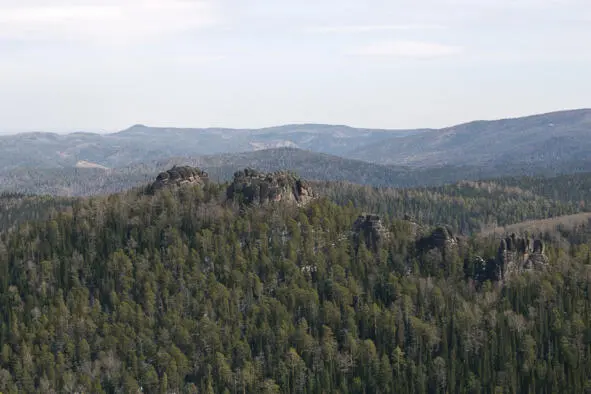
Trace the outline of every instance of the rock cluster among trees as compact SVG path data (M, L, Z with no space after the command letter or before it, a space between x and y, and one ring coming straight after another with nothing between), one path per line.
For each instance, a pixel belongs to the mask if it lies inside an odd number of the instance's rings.
M434 248L438 249L442 251L449 251L457 245L459 241L458 237L454 236L453 231L447 226L438 226L429 233L429 234L420 238L417 242L417 247L422 250L434 249Z
M152 191L163 189L163 188L173 186L179 186L189 184L198 185L202 185L209 181L208 174L205 172L197 168L186 166L173 166L170 170L160 173L157 177L155 181L151 186Z
M376 250L379 248L379 244L388 234L387 229L385 228L379 215L368 214L364 214L359 216L355 222L354 222L352 230L357 244L364 242L366 246L372 250Z
M234 174L234 178L227 190L227 195L229 199L237 201L242 204L248 204L265 205L270 203L281 202L290 202L302 206L307 204L314 198L314 194L309 184L292 173L286 172L263 173L252 169L245 169Z
M528 236L519 237L514 233L501 239L498 248L496 257L486 260L479 256L474 257L472 261L466 264L471 267L468 269L470 277L481 283L488 281L499 282L507 281L522 275L526 272L535 270L539 271L547 269L549 260L545 253L545 245L543 241L539 239L533 239Z
M544 242L538 239L531 239L528 237L517 237L514 233L509 236L501 240L498 253L498 258L502 271L502 277L506 279L516 274L520 274L527 270L538 269L545 269L548 263L548 259L544 254Z

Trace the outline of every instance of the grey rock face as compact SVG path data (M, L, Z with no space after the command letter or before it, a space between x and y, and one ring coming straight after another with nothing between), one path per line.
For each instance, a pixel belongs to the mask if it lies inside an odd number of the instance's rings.
M305 181L287 172L262 173L252 169L244 169L246 170L235 172L233 181L227 190L227 197L242 204L254 204L263 205L276 202L290 202L300 206L306 205L315 198L315 194L309 184Z
M502 279L508 279L514 275L527 271L534 270L541 270L546 268L548 263L548 259L544 252L544 243L540 240L533 240L528 237L519 237L512 233L511 235L501 240L498 252L497 262L501 265Z
M458 242L458 238L454 235L452 231L449 227L440 226L436 228L427 236L420 238L417 243L417 247L421 250L426 250L435 248L444 251L457 246Z
M159 174L155 182L151 186L151 190L154 191L167 187L174 186L179 186L187 184L197 184L202 185L208 182L208 174L205 172L197 168L187 166L179 167L175 166L167 171Z
M549 261L547 257L544 253L544 241L531 239L528 236L520 237L515 234L511 235L501 239L496 258L491 258L486 260L479 256L474 257L471 261L466 261L464 267L466 271L466 276L481 284L487 281L504 283L503 282L529 271L537 271L547 269Z

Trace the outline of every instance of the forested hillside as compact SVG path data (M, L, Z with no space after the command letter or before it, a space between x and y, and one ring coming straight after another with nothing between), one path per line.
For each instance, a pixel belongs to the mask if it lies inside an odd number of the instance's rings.
M350 203L361 209L399 218L409 217L421 223L432 225L445 224L462 233L467 235L528 220L543 219L582 212L588 210L583 202L591 197L591 189L580 188L583 182L589 182L590 174L584 174L578 183L570 183L564 177L550 178L528 178L520 188L518 179L500 179L492 181L464 182L436 187L400 189L363 186L347 183L318 183L318 190L330 199L340 204ZM546 188L561 187L558 198L549 197Z
M445 224L466 235L529 220L544 219L590 211L586 203L591 197L591 173L582 173L549 178L541 177L512 177L481 181L468 181L433 187L392 188L376 187L345 182L312 181L314 188L320 194L341 205L346 205L351 201L358 210L377 213L398 218L410 217L419 223L428 225ZM35 178L36 187L24 189L31 194L37 189L41 196L28 195L27 199L21 199L22 194L6 193L0 203L0 219L4 221L1 228L5 228L9 223L38 218L51 206L62 207L69 204L73 198L44 196L62 191L58 178L82 194L106 194L146 183L155 177L156 167L149 166L118 173L109 173L99 169L57 170L46 178L47 173L22 170L16 177L26 183ZM211 162L209 177L212 181L226 181L232 178L234 166L218 167L219 162ZM168 162L157 165L167 169ZM262 166L263 170L271 168L267 164Z
M22 168L0 171L0 192L10 193L43 194L62 196L86 196L119 192L147 183L160 172L176 165L196 166L205 169L213 180L220 182L229 181L237 170L247 167L266 172L280 170L294 171L304 178L315 181L346 182L377 187L412 188L447 185L467 180L528 188L534 193L551 200L571 201L577 195L589 193L590 173L583 170L591 168L582 161L577 161L566 167L541 169L503 166L486 168L469 166L446 166L434 168L413 169L405 167L380 165L323 154L288 148L242 153L204 156L200 157L180 157L155 160L126 167L113 169L68 167L64 168Z
M542 167L554 167L579 160L587 163L591 146L588 137L591 127L591 109L579 109L548 113L517 118L491 121L475 121L438 130L434 130L414 134L400 138L378 141L351 152L351 157L383 164L405 165L415 167L429 167L447 165L471 165L479 167L502 166L521 166L525 168Z
M461 236L430 226L436 222L453 222L458 217L496 215L496 222L571 212L579 208L567 202L551 202L518 190L492 191L461 186L425 191L422 204L416 191L415 203L390 203L408 196L344 185L324 185L313 200L289 200L284 193L304 191L300 181L282 177L267 186L249 180L247 171L238 175L241 187L204 181L154 190L147 187L120 194L72 200L64 209L44 210L37 220L16 223L18 227L0 234L0 392L173 393L525 393L584 392L591 389L591 232L588 226L531 235L544 242L548 268L528 270L506 281L484 280L474 274L474 262L497 259L499 239ZM370 206L383 213L366 221L357 218ZM416 215L424 219L405 218L404 214ZM486 203L493 194L499 201Z
M300 124L257 129L200 128L177 128L136 125L116 133L102 134L79 132L64 134L37 132L12 135L0 135L0 168L7 169L29 168L48 169L73 167L82 161L94 163L111 168L120 168L151 160L162 160L172 157L200 156L227 153L234 153L284 147L293 147L327 154L345 155L354 148L387 139L421 132L423 130L397 130L363 129L344 126L316 124Z
M514 174L527 175L541 173L566 173L576 166L591 172L591 164L588 159L591 147L588 136L591 129L591 109L579 109L541 114L511 119L476 121L440 129L390 130L358 128L337 125L309 124L289 125L257 129L190 128L151 127L138 124L118 133L100 134L81 132L62 134L36 132L0 136L0 168L7 170L30 168L38 170L73 167L82 162L118 169L153 160L165 160L171 157L189 157L258 151L262 149L292 148L356 159L374 163L402 166L438 168L447 166L459 168L474 173L493 167L494 173L488 173L488 177Z
M74 200L73 199L48 196L40 196L17 194L4 193L0 195L0 231L5 231L12 230L14 226L29 221L38 221L46 219L57 211L61 211L70 207Z
M147 182L159 172L175 164L196 166L206 169L218 181L228 181L235 171L248 166L262 171L286 170L295 171L307 179L322 181L342 181L381 187L408 187L437 186L461 181L524 176L553 176L591 171L589 133L591 125L591 109L556 112L513 119L474 122L437 130L377 130L315 124L291 125L259 129L223 129L157 128L138 125L114 134L74 133L70 134L30 133L0 136L0 192L84 196L120 192Z
M296 171L303 177L311 180L328 181L344 181L381 187L410 187L445 184L465 179L480 179L502 174L524 173L520 170L513 173L510 168L484 170L480 168L464 167L447 167L427 169L414 169L398 166L386 166L324 154L290 148L269 149L252 152L192 157L178 157L155 160L113 169L74 167L53 168L25 167L14 169L3 168L0 172L0 192L46 194L65 196L84 196L120 192L147 182L160 171L167 169L174 165L186 165L197 166L208 171L216 181L227 181L231 179L234 172L242 168L248 167L263 171L285 170Z

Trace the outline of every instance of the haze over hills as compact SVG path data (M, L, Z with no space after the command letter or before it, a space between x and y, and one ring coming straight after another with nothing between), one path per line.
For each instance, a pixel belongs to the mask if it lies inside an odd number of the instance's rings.
M520 175L541 176L552 176L562 173L581 173L586 169L591 172L591 161L570 163L561 167L562 171L514 166L481 167L471 166L445 166L429 168L414 168L403 166L383 165L291 148L278 148L250 152L209 155L198 157L176 157L150 161L123 167L107 169L87 162L80 162L74 167L50 168L17 168L0 172L0 192L42 194L65 196L85 196L123 191L148 182L160 172L168 169L175 165L186 165L199 167L207 171L214 181L229 181L236 171L247 168L268 172L278 170L288 170L308 179L318 181L339 181L377 187L392 187L401 188L443 185L463 180L476 180L503 177L514 177L516 183L528 181Z
M5 169L19 167L48 168L73 166L82 161L112 168L153 160L166 159L177 156L186 157L243 152L285 147L295 148L385 164L426 167L447 165L468 166L519 164L548 166L549 164L586 158L591 150L591 109L556 112L519 118L490 121L478 121L442 129L393 130L363 129L342 126L309 124L280 126L262 129L223 129L159 128L137 125L123 131L111 134L77 133L63 135L48 133L27 133L0 137L0 166Z
M406 165L416 167L428 167L446 165L463 165L482 166L515 164L547 167L559 163L582 159L588 159L591 147L591 108L556 112L519 118L490 121L476 121L439 130L434 130L393 140L381 141L350 152L350 157L384 164Z
M407 187L436 185L464 180L488 179L501 176L552 175L591 171L591 110L584 109L494 121L479 121L439 130L375 130L325 125L289 125L256 130L155 128L138 125L114 134L75 133L64 135L48 133L28 133L0 137L0 189L4 191L69 195L83 195L120 191L142 182L174 164L196 165L210 171L218 180L227 180L237 169L250 167L265 171L281 169L294 171L309 179L345 181L375 186Z
M366 185L404 187L439 184L443 182L450 182L470 176L464 171L451 171L447 168L433 169L412 169L400 166L387 166L292 148L278 148L251 152L222 154L197 157L176 157L150 161L119 168L105 169L87 162L80 162L74 167L52 168L17 168L6 171L0 171L0 191L71 196L102 194L123 191L146 182L160 172L176 165L187 165L200 167L209 172L211 178L217 181L228 181L236 171L248 167L262 171L288 170L296 172L307 179L325 181L344 181Z
M26 133L14 135L0 136L0 165L3 169L22 167L44 168L71 167L82 161L112 168L128 166L130 164L179 156L193 157L223 153L232 153L282 147L293 147L318 152L339 155L366 145L388 139L420 132L420 130L405 131L358 129L345 126L317 125L292 125L261 129L217 129L159 128L136 125L126 130L112 134L78 133L65 134L43 133Z

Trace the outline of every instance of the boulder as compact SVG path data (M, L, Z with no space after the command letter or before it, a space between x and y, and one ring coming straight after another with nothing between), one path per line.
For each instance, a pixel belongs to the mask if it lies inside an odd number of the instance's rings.
M432 249L438 249L442 251L448 250L458 245L458 238L454 236L454 235L450 227L444 226L439 226L434 229L429 235L420 238L417 242L417 246L419 250L426 251Z

